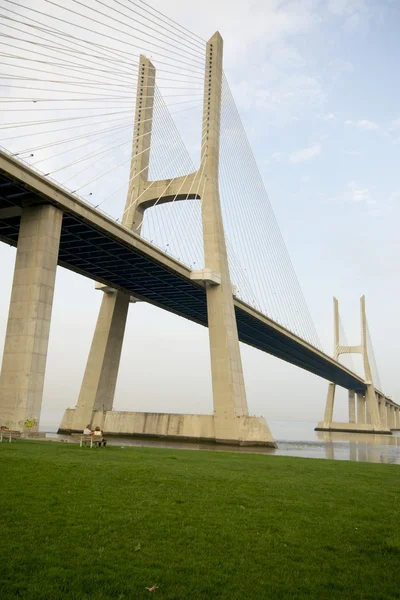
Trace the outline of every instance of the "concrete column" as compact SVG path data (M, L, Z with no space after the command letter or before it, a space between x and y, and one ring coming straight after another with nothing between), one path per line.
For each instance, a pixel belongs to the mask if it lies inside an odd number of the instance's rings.
M324 423L328 424L332 422L333 420L333 414L335 394L336 389L336 385L333 383L329 383L325 408L324 419Z
M349 413L349 423L355 423L356 421L355 417L356 413L355 400L355 394L354 390L349 390L348 393Z
M400 428L400 412L398 408L395 408L395 428L398 429Z
M93 410L112 410L114 397L129 305L129 296L119 291L104 294L76 410L73 421L73 429L81 430L90 422ZM138 205L138 199L147 180L150 154L156 68L146 57L140 56L138 71L138 79L131 163L127 198L121 223L140 234L144 208Z
M381 427L381 423L378 406L378 402L377 398L373 384L367 384L366 401L366 407L368 416L371 424L376 426Z
M385 398L383 396L380 401L379 407L381 423L383 427L386 427L387 425L387 415Z
M391 429L395 428L394 411L394 406L391 404L389 404L388 407L388 412L389 428Z
M23 209L21 220L5 343L0 383L0 424L7 424L22 431L25 420L39 421L41 409L54 290L62 221L62 212L50 205L42 205Z
M129 295L117 291L109 293L104 293L85 372L73 421L73 429L79 431L91 422L93 410L112 410L115 390L116 386L125 327L129 303Z
M207 285L206 289L214 407L215 425L215 436L217 440L238 439L238 423L236 417L248 414L247 404L231 285L220 202L218 181L219 165L220 115L221 100L223 40L217 31L207 44L204 101L203 130L206 136L207 143L203 146L200 171L204 164L205 178L205 186L202 201L202 215L205 267L221 276L221 285Z
M357 422L363 424L366 422L365 405L365 400L363 394L359 393L357 393Z

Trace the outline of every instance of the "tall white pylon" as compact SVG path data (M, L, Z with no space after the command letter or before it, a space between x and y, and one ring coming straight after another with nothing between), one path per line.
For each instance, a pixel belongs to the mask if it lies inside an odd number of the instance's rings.
M334 297L334 349L333 356L337 361L342 354L362 354L365 374L365 384L364 389L356 390L349 390L349 423L333 422L333 414L336 388L336 384L329 383L324 416L324 420L318 424L316 430L349 431L375 433L392 433L383 418L384 411L382 407L388 406L388 400L381 391L376 389L373 379L367 341L367 323L365 301L365 295L360 298L361 340L360 344L353 346L341 344L339 336L339 307L338 300ZM357 391L357 412L356 410L355 395Z
M192 272L192 280L198 280L206 289L214 409L213 428L213 437L216 441L237 442L257 441L273 445L273 439L264 418L248 417L247 403L224 231L219 193L219 161L223 42L217 31L207 43L201 147L201 164L196 172L169 180L148 181L152 118L154 98L155 72L154 66L144 57L140 58L134 137L129 190L122 223L139 232L145 209L156 204L189 199L201 199L205 269ZM91 419L94 412L112 410L129 300L128 295L106 288L73 421L73 430L82 430Z

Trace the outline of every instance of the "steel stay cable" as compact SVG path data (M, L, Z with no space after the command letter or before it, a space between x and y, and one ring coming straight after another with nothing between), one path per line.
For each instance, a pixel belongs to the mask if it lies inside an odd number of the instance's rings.
M116 190L109 196L102 201L98 206L109 200L109 199L124 187L126 187L124 183L121 187ZM171 114L176 114L189 110L193 110L193 108L192 107L188 109L184 109L180 111L176 111ZM146 122L151 121L154 119L151 117L148 119L141 120L141 124ZM155 105L154 108L154 112L156 113L159 107ZM139 156L143 153L147 150L144 150L137 155L135 156ZM132 178L128 181L128 185L132 182ZM156 96L155 99L156 101Z
M78 83L84 87L95 87L102 86L120 88L130 88L135 86L128 79L128 84L121 79L119 83L115 83L107 77L103 79L93 79L87 78L86 73L78 71L81 78L75 74L70 75L64 72L60 73L47 69L40 69L33 67L30 65L12 64L2 61L2 66L11 67L14 69L20 69L39 72L54 77L62 77L62 80L56 80L40 77L29 77L24 73L20 74L6 73L2 73L1 77L5 79L10 79L32 81L44 81L53 83L78 84ZM34 59L25 59L36 63L39 62L46 65L45 61L38 61ZM9 58L16 58L19 60L26 60L22 57L6 56ZM72 82L66 81L65 78L73 78ZM5 53L0 53L2 57ZM66 70L71 70L68 66ZM48 63L51 67L51 63Z
M77 117L66 117L58 119L54 119L38 121L29 121L8 123L6 126L0 126L0 130L5 129L29 126L63 122L65 121L86 119L90 118L97 118L101 116L115 115L120 114L124 114L132 112L132 110L128 110L121 111L111 112L92 115L85 115ZM186 95L169 95L165 96L169 98L186 97ZM143 96L142 98L147 98L147 96ZM153 96L149 96L150 98Z
M54 91L57 93L72 93L90 95L98 95L86 91L86 88L90 89L94 89L98 91L111 91L106 88L101 87L97 85L92 85L81 82L74 82L49 80L38 78L29 78L21 76L6 76L1 78L3 80L22 81L40 81L46 83L59 83L63 85L80 86L85 90L81 92L77 90L62 90L50 88L40 88L5 84L1 84L1 87L25 89L29 90L50 91ZM183 93L175 94L171 94L163 97L178 97L199 96L203 97L204 93L197 91L186 91ZM134 92L137 86L121 86L122 88L127 89L132 88L132 93L122 96L118 96L115 98L121 98L129 100L133 99L135 95ZM110 90L121 94L124 90ZM116 96L106 96L109 98L113 98ZM142 98L147 98L146 96L142 96Z
M81 92L77 90L64 90L49 88L32 87L9 84L6 85L0 84L0 87L4 87L17 89L21 89L29 91L43 91L60 93L73 94L81 94L87 96L98 96L98 93L93 93L85 91ZM125 95L120 96L106 95L101 96L106 99L118 99L129 100L133 98L133 96Z
M122 111L103 113L92 115L88 115L76 117L66 117L58 119L52 119L40 121L28 121L12 123L5 126L0 126L0 130L27 126L47 124L54 123L58 123L72 120L76 120L97 118L103 116L117 115L122 114L127 114L133 111L127 110Z
M57 129L50 130L43 132L37 133L39 132L27 133L16 136L12 136L7 138L2 138L3 141L14 140L23 137L23 138L28 137L34 136L47 135L61 131L69 130L77 128L84 128L93 125L99 125L105 123L109 123L115 121L121 120L121 116L119 119L110 119L96 124L92 123L88 125L84 124L75 125L70 127L65 127Z
M62 141L31 148L24 150L19 151L16 155L15 153L14 156L35 150L45 148L51 146L57 145L66 141L66 140ZM68 141L85 138L90 137L88 136L98 135L99 131L91 134L84 134L75 138L71 138L67 139ZM71 148L64 151L52 156L52 157L59 156L68 152L75 152L76 148ZM131 124L131 120L129 120L129 123L125 123L115 128L110 128L114 131L121 128L125 127L129 127ZM149 131L135 138L137 140L149 134ZM42 159L36 163L32 163L33 165L48 159ZM92 142L88 142L77 147L84 146ZM100 131L111 131L108 129L104 129ZM118 121L122 119L116 119ZM47 175L51 175L48 172Z
M53 99L35 97L26 99L19 97L8 96L8 100L0 100L0 104L5 103L31 103L44 102L42 103L55 102L109 102L109 98L105 97L101 98L67 98L51 98ZM191 100L182 102L169 104L169 106L177 106L183 104L193 103L193 102L197 104L201 102L200 100ZM119 104L119 107L124 108L132 106L132 102L128 102L124 99L121 99L124 104Z
M297 327L298 327L298 326L297 325Z
M131 33L131 30L135 30L142 34L146 33L134 26L129 26L130 32L128 33L112 26L106 23L104 23L90 16L83 15L83 14L66 7L58 4L52 0L44 0L44 1L57 7L72 13L80 17L86 18L112 30L117 32L117 33L126 35L131 38L135 38L141 42L145 41L146 44L148 42L140 37L136 35ZM97 9L96 10L82 3L78 0L73 0L71 1L81 5L97 14L105 16L109 19L125 26L127 26L126 22L121 21L110 15L107 15L103 12ZM205 52L205 47L204 51L196 50L197 54L195 54L192 52L183 51L184 55L188 55L194 56L196 60L194 62L198 62L198 56L204 56ZM163 51L169 49L169 47L178 48L180 49L180 46L173 45L167 42L168 47L160 46L157 44L153 45L157 48L161 48ZM148 33L148 38L154 38L158 40L160 38ZM172 51L170 52L179 56L182 54L181 52L179 53ZM103 35L98 32L93 32L98 34ZM101 0L94 0L98 2ZM168 37L167 35L162 37ZM148 29L152 29L150 28L147 26Z
M270 292L269 288L264 289L261 287L261 281L259 276L262 271L260 268L260 263L257 256L247 242L247 236L245 236L246 245L252 256L253 265L257 265L256 269L253 268L253 271L257 278L256 283L260 299L263 297L266 290L270 298L269 304L271 305L271 299L272 301L272 306L275 306L275 313L278 314L281 321L283 320L282 318L281 309L279 308L279 304L274 301L278 300L274 298L275 293ZM236 142L235 147L236 151L230 152L229 157L239 156L238 152L240 147L238 137L236 134ZM271 274L271 280L277 279L273 276L274 270L276 273L276 268L271 263L271 267L267 267ZM237 168L231 169L230 177L232 182L238 172ZM236 204L236 213L243 211L243 204L240 203L238 207ZM232 111L232 107L234 107L233 101L231 101L231 115L236 113ZM234 123L235 131L238 131L237 123ZM255 194L249 194L249 195L252 200ZM240 129L240 122L238 117L237 121L239 122L239 131ZM266 262L267 265L269 265L269 258ZM287 319L287 315L283 318ZM297 330L298 325L296 325ZM243 166L242 169L243 172Z
M232 284L236 286L236 295L241 298L246 302L245 298L254 296L254 293L246 278L245 272L240 263L233 249L232 245L228 236L226 235L226 240L227 252L229 259L229 267L231 275L231 280Z
M79 69L83 69L83 73L88 70L106 74L108 80L120 81L124 81L128 78L135 77L130 72L106 69L99 69L100 64L86 59L86 63L94 63L92 64L82 64L70 61L58 56L51 56L47 53L43 53L29 48L24 48L8 43L3 47L30 53L30 55L35 54L51 59L60 60L64 60L64 63L55 63L48 60L46 61L35 58L30 58L26 56L12 54L5 52L1 52L0 54L8 58L32 62L46 64L67 69L71 71L77 71L81 73ZM84 59L80 57L76 57L51 46L34 42L30 40L23 40L14 36L0 34L0 37L4 37L10 39L14 39L23 43L56 50L58 53L63 54L71 58L79 58ZM29 68L20 66L20 68ZM80 54L85 55L85 53Z
M128 25L124 22L109 15L104 14L104 12L92 8L84 4L78 0L71 0L74 2L90 10L91 10L97 14L105 16L110 19L125 26L129 27L130 30L134 30L144 34L145 32L135 27ZM205 52L205 46L203 52L198 51L192 47L185 44L186 43L181 42L181 44L198 53L196 54L190 52L184 51L185 53L196 57L200 56L204 56ZM94 1L105 6L110 10L110 4L105 4L100 0L96 0ZM113 8L114 11L119 13L131 20L133 20L132 18L118 10ZM161 32L158 32L158 37L151 34L148 34L149 37L159 40ZM50 0L44 0L44 1L59 7L61 7ZM167 35L163 34L162 37L167 39L176 40ZM178 48L182 47L174 44L168 44L174 48ZM119 32L131 37L130 33L121 31ZM146 29L154 30L151 26L145 25ZM69 11L82 16L71 9L68 9ZM144 41L136 36L132 36L141 41ZM95 20L95 22L105 25L105 24ZM84 17L88 19L93 19L90 17ZM120 31L112 27L111 28L115 30ZM133 22L139 23L137 20ZM66 11L65 7L63 7ZM106 26L111 27L107 25Z
M224 192L223 186L227 186L228 192L231 197L235 197L235 189L233 185L232 176L230 172L229 168L227 169L227 165L224 165L223 154L223 144L221 144L221 156L222 160L220 160L221 188L221 195L223 198ZM251 285L249 290L249 295L246 300L254 305L260 306L257 300L257 295L254 291ZM230 258L232 254L233 246L229 251L227 247L228 257ZM239 272L244 270L240 264ZM226 169L228 172L227 176L225 178L225 173ZM237 169L236 168L231 171L236 173Z
M61 31L51 26L47 28L43 27L41 23L35 19L29 19L34 23L39 23L35 25L14 19L5 15L0 15L0 17L10 21L18 23L30 28L37 30L57 38L61 37L64 42L66 37L74 40L76 46L86 49L88 48L86 46L82 46L82 42L88 45L96 48L99 53L99 48L105 51L109 57L110 53L115 55L115 59L123 58L125 61L127 57L138 58L140 55L130 53L113 49L98 43L87 41L70 34ZM192 71L197 73L200 71L200 67L161 53L156 51L152 53L179 63L178 65L156 59L161 64L168 65L179 69L180 65L181 70L190 70L181 66L181 65L188 65ZM20 17L22 16L21 14L5 7L2 8ZM11 0L4 0L7 2L19 5ZM121 40L115 38L116 42ZM196 67L197 71L193 71ZM29 10L34 10L26 7Z
M229 168L229 164L225 166L223 158L224 147L222 140L221 149L221 155L222 159L220 162L220 166L222 179L227 181L230 192L230 196L234 199L236 195L233 182L238 172L237 165L233 164L233 168ZM275 303L275 299L268 289L268 293L270 298L268 304L272 306L275 313L280 316L280 311ZM229 152L226 156L230 157L237 156L237 149L238 145L237 136L236 137L236 142L234 148L229 147ZM250 251L248 236L244 236L244 245L248 248L247 253ZM263 294L258 281L256 281L258 291L257 293L262 297ZM243 211L243 205L236 209L235 215ZM256 293L251 300L253 305L257 296ZM229 118L232 118L225 115L224 119L229 123ZM235 124L231 122L230 127L231 128L235 127ZM232 109L230 108L230 112L225 114L228 115L232 114ZM222 103L226 102L223 94ZM224 178L225 172L226 170L226 175ZM236 222L239 219L235 219Z
M58 77L63 77L64 79L58 80L49 79L41 77L28 77L24 74L19 75L17 74L12 75L8 73L1 73L0 76L2 80L18 81L37 81L49 83L59 83L67 85L81 85L83 88L106 89L100 86L106 86L106 88L123 88L124 90L135 87L135 86L122 83L109 83L106 81L88 79L83 77L81 79L75 75L69 75L65 73L55 73L47 70L37 69L29 65L25 66L11 64L2 62L2 66L9 66L14 68L19 68L31 71L35 71ZM75 77L72 82L65 79L66 77Z
M187 34L183 35L179 33L181 40L181 44L192 49L195 49L198 53L200 50L193 47L193 43L197 44L198 48L201 48L203 55L205 51L205 42L201 43L200 44L197 40L193 40L193 37L190 38L190 46L188 43L189 40L186 40ZM147 20L154 24L159 28L163 26L161 26L153 20L123 4L117 0L113 1L133 13L138 15L142 18ZM153 28L148 25L137 20L137 18L128 17L131 21L139 23L145 27L154 31L158 32L158 30ZM125 17L129 16L114 8L112 9ZM105 6L110 7L100 0L94 0L97 2ZM176 36L177 35L167 29L168 33L171 33ZM165 36L166 38L171 39L176 39L169 36Z
M201 37L196 34L195 34L169 17L148 4L143 0L139 0L143 4L145 5L153 11L159 14L163 17L163 20L167 20L172 22L175 26L177 25L181 29L189 33L190 37L194 36L195 37L196 37L204 43L204 41ZM137 6L132 0L128 0L129 3L134 5ZM143 9L144 10L149 13L150 11ZM171 27L173 27L172 24Z
M74 193L78 191L97 180L115 170L119 168L125 164L131 161L131 157L129 157L129 158L118 165L109 170L98 177L92 179L78 188L72 193ZM129 205L125 210L123 214L124 215L129 209L131 205ZM181 158L181 155L178 155L178 157L175 157L173 162L176 162L177 158ZM137 199L135 202L136 203L138 199L142 196L144 192L142 192L142 193ZM150 185L148 189L156 182L152 182Z
M21 135L19 136L15 136L8 138L3 138L3 140L16 139L20 137L25 137L35 135L43 135L43 133L41 132L37 132L35 133L25 134L25 136ZM78 127L82 127L82 128L90 126L90 124L82 124L78 125L75 125L70 127L69 129L73 129ZM64 129L53 129L55 130L50 130L45 133L51 133L59 131L61 131ZM186 104L186 102L181 102L183 103L175 103L168 105L171 106L175 106L183 104ZM174 111L173 115L174 114L178 114L180 112L184 112L185 108L181 111ZM112 119L108 119L110 120L104 122L111 122L114 120ZM190 110L194 108L195 107L190 107L186 110ZM126 111L129 112L134 112L132 111Z
M108 83L109 79L109 75L103 80L94 80L83 78L78 80L84 85L87 82L97 84L106 85L109 87L137 88L138 75L132 75L132 77L128 79L129 84L126 83L127 78L117 80L115 79L110 81L119 81L122 83ZM64 73L58 73L46 70L31 67L31 66L18 65L2 62L2 66L6 66L45 73L60 77L76 77L76 75L67 75ZM47 64L51 66L64 66L55 63L11 55L0 52L0 56L5 56L9 58L15 58L19 60L25 60L37 63ZM190 84L190 81L178 80L171 80L170 78L156 77L149 76L150 79L155 79L163 81L185 83ZM25 75L0 74L3 78L26 79ZM180 86L169 87L162 84L162 89L176 89L183 90L192 88ZM78 71L82 76L86 74L75 69L70 69L69 65L64 65L66 69L72 71ZM39 78L31 78L35 81L49 81ZM85 68L93 70L89 65ZM200 88L200 83L196 84Z
M67 149L55 154L52 153L51 158L52 160L57 157L65 154L69 152L73 152L84 147L88 145L93 145L93 140L89 140L84 143L79 145L72 148L67 148ZM121 129L130 129L129 123L120 127L112 128L109 132L104 135L102 139L111 136L115 135L115 133L119 133ZM32 163L32 166L35 166L41 162L49 159L47 158L42 158ZM94 143L97 143L97 140L95 140ZM85 136L80 136L83 137Z
M169 143L169 147L174 148L174 152L182 151L183 156L181 163L187 161L187 151L178 132L171 116L158 89L156 87L157 110L155 111L153 129L154 137L152 137L152 154L150 166L154 171L154 162L157 166L157 175L153 174L152 179L158 180L161 168L161 175L165 169L169 169L167 157L163 147L164 140L168 139ZM162 247L167 251L169 246L170 251L173 252L173 240L171 236L176 236L176 225L175 220L172 216L177 210L171 211L171 202L167 205L163 205L162 209L148 210L145 213L144 228L157 228L153 235L156 239L160 238ZM185 202L179 204L178 213L186 210L187 206ZM193 171L190 159L185 169L186 173ZM159 223L165 221L163 226Z
M310 339L317 340L317 347L320 347L320 343L316 334L313 324L303 297L301 304L306 311L305 315L307 320L307 328L309 331L308 336L310 336ZM278 236L278 240L285 251L284 256L288 263L288 255L286 258L285 254L287 255L287 251L285 246L281 235ZM276 229L280 229L279 228L276 223L272 210L270 210L270 219L272 213L273 220L275 227L273 231L275 238L277 233ZM247 137L244 132L245 142L249 149L250 156L252 156L254 162L254 156L248 143ZM293 266L289 262L289 274L292 278L294 273ZM296 278L295 283L295 291L298 295L298 291L301 290ZM236 106L234 111L237 112Z
M98 135L103 132L118 129L126 126L124 123L123 125L115 126L90 133L85 133L79 136L75 136L71 138L65 138L62 140L38 146L33 147L23 150L19 151L19 153L23 153L45 148L50 147L61 144L65 142L74 141L80 139ZM190 109L184 109L177 111L171 114L178 114L185 111L189 110L193 110L192 106ZM104 122L110 123L109 120ZM43 135L42 133L37 135ZM19 155L17 153L13 155ZM131 120L128 121L131 123Z
M72 25L77 28L85 31L91 33L99 34L103 38L107 38L133 48L137 48L138 46L104 33L96 32L89 28L75 23L70 22L55 16L51 14L51 18L62 23ZM41 15L46 17L50 16L43 12L20 4L12 0L3 0L8 3ZM44 0L47 2L65 10L67 10L76 14L81 17L88 18L83 15L71 9L66 9L65 7L58 5L50 0ZM190 63L185 61L185 63L195 69L197 63L202 65L201 61L194 60ZM143 50L162 55L158 51L150 50L143 48ZM107 26L111 29L113 29L119 33L124 33L109 25ZM181 57L181 55L171 50L170 54L175 54ZM98 23L100 22L93 18L90 20ZM172 60L177 60L170 56L168 57ZM108 25L100 23L103 27ZM167 49L160 46L163 51ZM12 12L11 10L4 7L3 8ZM135 37L134 35L129 37ZM88 43L85 39L85 43ZM18 12L19 16L21 16Z
M90 169L95 165L97 166L101 164L101 158L100 161L96 158L96 160L91 162L88 164L82 169L76 173L74 173L68 177L68 178L63 181L63 185L64 185L69 181L72 179L76 179L78 177L83 173L89 169ZM127 141L120 145L124 145L130 142L129 138Z
M71 138L67 138L46 144L41 145L32 147L27 149L21 150L12 155L17 156L21 153L31 152L37 150L48 148L78 140L84 138L96 136L104 132L113 131L129 126L131 123L130 119L125 122L125 123L109 128L98 130L92 133L87 133L77 136Z
M29 52L29 57L2 51L0 55L10 59L15 59L21 61L26 61L40 64L49 65L53 67L62 68L71 71L77 72L84 76L88 70L97 77L103 77L104 79L98 81L118 81L121 85L127 80L138 78L133 72L104 69L99 69L92 65L88 64L83 65L72 61L67 61L61 57L54 57L47 54L30 49L22 48L9 43L4 45L4 49L9 47L22 52ZM2 65L40 71L40 69L34 69L28 66L11 64L2 62ZM36 58L30 58L31 54L36 54L40 56L59 61L64 60L64 62L53 62L50 60L44 60ZM19 41L23 41L23 43L33 43L27 40L22 40L15 38ZM9 36L4 36L0 34L0 37L11 37ZM98 67L98 63L93 63ZM98 73L104 74L106 75L98 75ZM97 71L96 74L92 72Z
M86 184L85 184L76 190L75 191L82 189L82 187L85 187L94 181L98 179L99 178L94 178L96 179L92 180ZM118 168L124 164L131 161L132 159L132 157L131 157L126 161L125 161L116 167L114 168ZM138 156L147 150L144 150L137 155L135 156ZM143 135L143 136L146 135L150 134L152 132L148 132L144 134ZM116 169L112 169L112 170L107 172L106 174L107 174ZM146 169L142 169L139 174L144 170ZM133 138L133 142L135 138ZM143 137L142 136L138 136L141 137Z
M125 61L119 58L114 59L101 56L93 55L62 45L58 47L51 46L31 40L23 39L5 34L0 33L0 37L17 40L25 44L30 44L44 48L54 50L71 58L76 58L83 60L82 56L88 56L102 60L106 63L111 63L112 67L123 65L137 68L137 60L140 59L140 55L135 55L135 63ZM120 71L115 69L111 70L93 68L92 65L74 63L66 60L66 64L70 64L85 69L95 70L113 75L120 75L126 77L138 77L131 71ZM157 72L174 74L175 75L180 74L191 79L198 79L204 82L204 77L200 75L186 74L181 71L190 71L186 68L180 69L178 65L171 65L179 70L177 71L172 71L157 68ZM46 54L12 45L11 43L6 45L24 52L33 53L51 58L55 58L59 60L59 57L53 57ZM32 36L35 35L35 39L41 39L48 42L51 41L34 34L9 25L8 27ZM97 63L92 60L85 59L86 63L92 63L98 67L103 63ZM30 59L26 57L17 57L23 60L32 60L38 62L37 59ZM157 59L157 64L162 64L169 65L169 63L165 63ZM59 49L64 47L66 50Z
M181 212L178 220L173 223L171 229L171 238L169 242L171 244L174 237L179 246L179 250L178 254L184 255L184 248L181 244L181 239L178 237L179 225L183 217L189 212L189 217L186 226L186 232L189 236L189 228L192 233L193 229L192 219L193 213L196 209L192 209L193 205L183 201L178 204L178 213ZM184 143L180 135L176 125L170 114L161 94L157 88L155 89L160 101L162 111L160 117L160 122L162 122L164 127L164 132L166 131L170 139L175 139L181 147L185 149ZM186 168L188 174L192 173L192 174L196 173L196 169L191 159L189 154L186 149L187 162L188 161ZM191 183L189 194L190 196L195 179ZM202 254L202 246L200 241L200 257ZM194 233L193 238L196 242L196 236ZM167 217L170 211L167 209ZM156 217L159 211L155 211Z
M195 43L203 49L205 42L203 41L201 43L193 39L194 36L199 37L194 34L189 35L183 31L179 31L177 28L172 26L172 28L178 32L182 39L185 39L185 37L188 37L191 43ZM131 12L138 15L142 18L148 20L160 28L160 25L153 20L149 18L137 11L123 4L117 0L113 0L118 4L122 6ZM141 9L146 12L150 14L146 9ZM136 6L138 9L139 7L137 4ZM160 17L155 17L158 18Z
M198 180L198 184L196 194L199 198L202 204L203 197L203 193L199 196L200 186L203 180L203 192L207 178L207 176L204 176L204 173L208 158L208 154L205 154L204 160L202 162L201 168L196 172L199 173ZM180 250L183 255L186 242L189 232L189 228L186 226L186 233L184 238L182 244L183 245L179 244ZM189 191L188 196L190 195L193 185L197 177L195 177L192 182ZM204 148L206 141L203 144L202 148ZM203 250L203 248L200 249ZM201 203L200 207L201 208Z
M105 152L111 151L124 145L130 141L130 138L122 143L111 147L107 145L107 149L96 152L89 154L84 157L71 162L59 168L44 174L47 176L51 175L52 177L56 173L70 167L85 161L91 158L97 157Z
M235 253L231 243L229 237L226 236L227 248L228 255L232 257L233 261L236 265L238 276L238 284L245 289L245 293L247 293L249 297L254 296L254 292L251 287L250 281L247 278L246 272L245 272L240 263L240 262ZM237 289L237 293L241 294L241 290ZM242 281L242 284L239 282Z
M59 54L65 55L68 57L83 60L96 66L113 66L114 70L110 73L130 76L130 71L117 70L115 66L127 65L131 66L131 63L115 58L90 54L79 49L72 48L59 43L58 47L49 45L56 42L39 36L35 33L18 28L12 25L8 25L8 28L23 33L25 37L22 39L18 37L0 33L0 37L16 40L24 44L28 44L55 51ZM8 44L10 47L21 50L25 52L33 52L51 58L59 59L59 57L55 57L35 51ZM90 59L83 59L82 56L95 58L100 63ZM26 34L36 38L34 40L26 39ZM82 68L93 68L92 65L86 66L82 64ZM38 39L47 42L47 44L35 41ZM12 20L18 23L20 21ZM77 63L70 63L75 65ZM87 49L83 46L82 48Z
M79 162L81 162L87 158L91 158L97 155L97 154L91 154L84 158L76 160L71 163L66 165L66 166L51 172L45 174L48 175L52 175L56 172L63 169L73 165ZM144 133L139 136L135 136L135 142L140 139L146 136L151 134L151 132L147 132L145 133ZM114 147L110 149L113 149L119 147L120 145ZM131 132L129 140L130 139L132 139L132 134ZM143 153L142 152L137 155L135 156L138 156ZM101 154L101 152L98 153L99 154ZM145 152L146 150L142 151Z
M283 321L281 310L276 303L276 299L269 289L267 287L268 298L267 303L269 308L268 313L271 314L275 313L276 317L281 321ZM256 280L258 291L258 293L254 293L252 288L253 294L252 301L253 305L255 302L259 305L260 300L264 302L266 300L264 292L265 292L264 288L260 287L260 280L258 277ZM232 173L237 173L237 164L232 167L226 166L228 172L227 179L232 187L233 181ZM236 214L244 208L239 206L239 211L236 203L235 202ZM257 265L255 272L253 267L253 276L259 272L259 268ZM221 167L223 178L224 176L224 166L222 161ZM248 252L252 253L252 248L248 245ZM267 262L268 272L270 269L269 262ZM233 191L233 199L237 194ZM256 260L253 264L259 264ZM231 153L235 155L235 152Z

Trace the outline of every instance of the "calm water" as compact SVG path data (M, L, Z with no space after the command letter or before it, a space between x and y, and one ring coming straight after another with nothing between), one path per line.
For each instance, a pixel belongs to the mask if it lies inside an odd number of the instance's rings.
M269 424L279 449L223 447L210 444L198 444L149 440L136 440L129 438L109 438L109 444L123 446L143 446L176 448L201 449L217 451L231 450L246 453L257 453L328 459L400 464L400 431L391 436L383 435L319 432L314 431L315 423L307 422L283 421L270 421ZM46 432L46 438L70 440L69 436L61 436L56 433L57 427L44 426L41 430Z

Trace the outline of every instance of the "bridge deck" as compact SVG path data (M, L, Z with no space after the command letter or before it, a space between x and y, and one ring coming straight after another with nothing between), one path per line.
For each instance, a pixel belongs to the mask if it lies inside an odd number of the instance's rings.
M205 288L190 279L190 269L58 185L0 150L0 240L17 247L21 212L23 207L46 203L50 203L64 212L59 255L60 265L92 279L124 291L171 312L207 327L207 309ZM239 337L241 341L275 356L346 388L362 392L366 386L361 378L333 359L238 299L234 300Z

